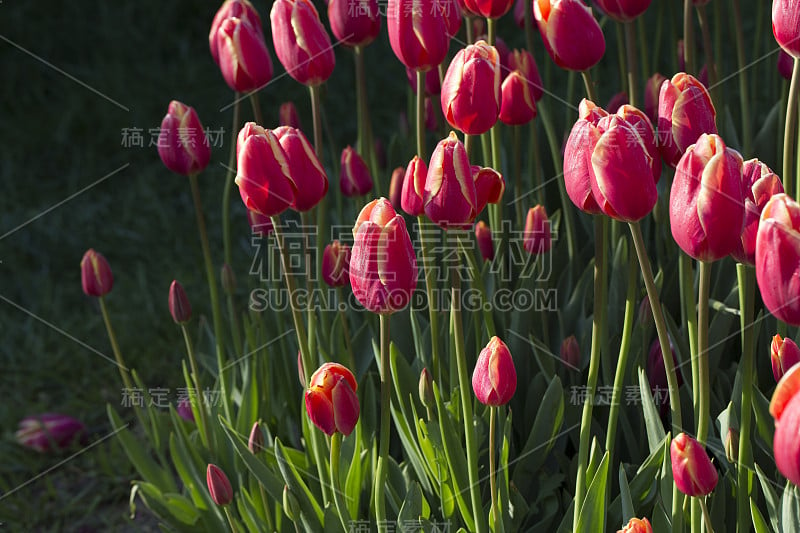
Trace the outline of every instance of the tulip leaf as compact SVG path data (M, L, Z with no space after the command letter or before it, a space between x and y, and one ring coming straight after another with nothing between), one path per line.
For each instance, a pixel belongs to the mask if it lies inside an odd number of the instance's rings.
M277 475L261 460L250 452L239 435L230 427L226 424L221 424L234 450L245 466L264 488L269 497L275 501L281 501L283 492L283 483Z
M624 469L623 465L620 463L618 475L620 487L620 494L619 499L621 500L622 512L622 519L620 524L626 524L629 520L635 516L635 511L633 505L630 489Z
M430 518L430 507L423 495L418 482L412 481L406 494L405 499L398 515L398 525L401 530L408 528L414 530L421 524L422 520Z
M294 465L287 456L287 451L279 439L276 436L274 450L277 463L286 484L299 503L301 513L305 518L308 523L314 523L313 520L316 519L318 525L323 525L323 512L310 490L297 471Z
M595 476L599 467L602 458L600 448L596 437L593 437L591 444L589 458L585 479L587 484L587 488Z
M765 520L761 514L754 500L752 498L749 500L753 526L756 533L771 533L771 531Z
M604 508L608 469L609 467L609 453L605 452L598 466L596 473L589 484L587 492L580 511L577 525L574 531L577 533L592 533L604 530L606 514Z
M263 502L258 494L251 494L242 486L239 491L238 496L235 500L239 514L243 521L249 531L263 531L268 530L267 525L260 515L257 509L264 509L265 502ZM257 502L253 498L258 498Z
M777 138L777 123L785 105L779 98L767 114L763 124L761 128L754 137L752 150L754 154L759 154L759 158L773 168L778 168L781 162L780 155L782 152L782 146ZM749 154L745 154L745 159L752 156Z
M363 462L366 461L368 450L362 450L362 428L360 422L356 427L353 437L354 446L352 454L352 458L348 469L345 481L345 493L346 505L351 517L359 516L360 499L363 483Z
M133 515L135 508L133 500L137 494L145 504L149 511L153 512L159 519L170 523L170 526L178 531L183 531L187 532L196 531L198 527L186 527L189 525L194 525L200 516L195 507L191 506L197 518L192 522L184 522L172 512L174 511L167 506L165 495L155 485L144 482L140 482L135 484L131 492L131 510ZM170 520L170 515L178 520L178 524ZM183 513L174 509L183 517Z
M556 437L563 424L565 406L564 401L564 392L559 376L554 376L539 402L536 417L524 447L518 455L518 461L514 473L515 482L522 486L526 485L528 480L532 479L534 473L539 470L556 441Z
M767 476L759 466L758 464L754 464L755 468L767 506L767 508L773 530L778 531L778 527L780 504L777 494L773 488L774 482L770 479Z
M660 419L658 411L654 404L649 384L644 370L640 367L639 372L640 393L650 452L656 451L665 437L665 432Z
M774 422L773 418L769 412L769 402L757 387L753 387L752 403L755 415L757 433L765 443L769 450L773 449L774 426Z
M669 437L665 436L659 444L638 468L633 478L629 484L621 464L619 473L620 481L620 494L611 504L609 508L609 519L610 523L620 522L624 524L640 510L646 508L651 501L657 496L657 481L662 469L665 457L668 461L668 450L670 443ZM623 490L623 477L625 478L624 486L627 490L629 501L625 501L626 496ZM626 511L626 505L631 505L630 509Z
M781 519L780 524L782 533L796 533L800 532L800 497L796 486L791 481L787 481L783 494L781 504Z

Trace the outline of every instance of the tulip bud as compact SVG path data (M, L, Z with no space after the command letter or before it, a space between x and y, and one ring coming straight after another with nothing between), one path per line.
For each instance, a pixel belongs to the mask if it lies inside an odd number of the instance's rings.
M173 280L169 288L168 304L170 312L174 321L178 324L182 324L186 323L191 319L192 311L188 297L184 289L180 283L175 280Z
M345 286L349 280L349 267L351 251L350 247L346 244L341 244L339 240L335 240L326 246L323 253L322 270L322 277L326 284L332 287Z
M103 255L90 248L84 255L80 264L82 285L84 293L89 296L101 297L109 293L113 286L113 275L109 264Z
M424 367L420 375L419 384L419 398L424 407L431 409L435 405L435 401L432 378L427 368Z
M515 0L513 8L513 16L515 24L521 29L525 29L525 2L528 0Z
M716 112L707 89L699 80L682 72L662 84L659 95L658 116L659 146L664 161L674 169L685 152L704 133L717 134L715 118Z
M672 441L670 448L671 463L674 481L678 489L686 495L695 497L708 495L714 490L718 481L718 474L703 446L694 439L684 433L680 433Z
M403 180L401 199L401 207L409 216L418 216L424 213L424 205L423 198L428 168L424 161L415 155L406 168Z
M341 157L340 189L343 195L350 197L362 196L371 191L373 187L373 183L369 168L361 157L351 146L347 146L342 152Z
M264 439L263 432L258 421L253 424L249 437L248 442L248 448L251 453L255 455L259 453L264 450Z
M505 182L501 174L492 168L473 165L471 170L476 191L476 216L482 212L488 203L498 204L505 190Z
M633 20L643 14L650 5L652 0L596 0L597 5L611 18L618 22L628 22Z
M216 13L212 23L208 38L212 57L217 65L219 65L218 38L217 40L218 31L223 22L230 18L237 18L245 21L257 31L263 40L262 22L257 11L248 0L226 0Z
M225 294L230 295L234 293L236 288L236 278L234 272L228 263L222 265L221 272L221 282L223 290Z
M564 177L567 194L576 207L589 214L598 214L603 213L593 195L590 179L591 165L591 144L596 141L599 134L597 127L600 120L609 115L606 111L599 107L589 100L583 99L579 105L579 119L574 125L566 141L563 152Z
M266 216L276 216L295 203L296 187L294 182L291 178L290 169L286 154L274 133L270 131L246 126L240 133L238 141L237 172L235 182L239 188L240 195L247 208Z
M213 464L209 464L207 470L207 486L212 499L217 506L225 506L231 503L233 499L233 492L231 484L225 473L217 466Z
M485 222L481 220L475 226L475 235L479 250L484 261L492 261L495 255L492 238L492 234L490 228Z
M487 132L496 123L500 109L500 63L497 49L483 41L479 41L475 44L469 45L458 52L449 65L442 84L441 99L442 110L449 124L465 133L478 135Z
M359 402L356 394L357 383L351 371L337 363L325 363L312 376L309 386L305 394L305 404L310 421L329 436L338 431L346 436L350 434L356 425L359 415Z
M684 154L677 166L670 194L670 221L673 238L685 253L696 259L704 261L714 261L730 254L741 244L741 237L744 221L744 193L742 185L742 159L739 153L727 147L719 136L704 134Z
M312 86L319 85L329 78L335 66L335 58L329 37L319 18L318 12L310 0L276 0L273 4L270 15L272 34L276 55L290 76L301 84Z
M399 211L401 208L401 201L405 171L405 167L396 167L392 172L390 180L389 199L391 204L395 211Z
M177 174L186 175L199 173L208 165L210 158L210 146L202 125L194 109L178 101L174 100L169 103L167 114L162 121L157 144L159 156L166 167Z
M616 113L620 107L629 103L628 97L627 93L623 92L619 92L614 94L608 102L606 108L609 112Z
M800 362L800 349L794 341L788 337L784 339L777 333L773 338L771 345L771 361L773 374L777 383L781 378L791 367Z
M509 56L509 66L512 70L505 78L501 87L501 107L499 117L502 122L511 125L518 125L525 124L537 116L536 101L540 99L543 93L542 82L533 56L527 50L514 50Z
M631 518L625 527L616 533L653 533L652 525L647 518L637 519L639 518Z
M449 45L448 23L440 5L440 0L389 0L387 8L387 25L390 43L393 51L398 58L406 67L416 71L427 71L439 65L445 58Z
M739 434L736 430L730 428L725 436L724 447L726 458L731 464L738 464Z
M513 4L513 0L463 0L464 6L467 12L477 17L489 18L496 19L504 15L511 10Z
M403 309L407 306L415 289L418 275L415 253L403 218L395 212L388 200L381 198L372 201L363 208L353 228L355 241L352 247L350 269L350 282L355 298L366 308L374 313L387 314Z
M182 398L177 402L176 411L179 416L185 421L195 423L194 415L191 404L189 398Z
M575 335L571 335L564 339L560 347L560 357L563 363L570 368L575 370L579 369L581 356L579 346Z
M658 110L660 89L664 81L668 81L666 77L659 73L654 73L646 82L644 97L644 110L651 122L657 124L658 122Z
M794 63L794 58L782 49L780 49L778 53L777 66L778 71L781 76L788 81L792 78Z
M294 103L290 101L288 101L281 104L279 110L279 122L280 126L289 126L298 130L302 129L297 109Z
M371 43L377 36L380 30L380 18L378 0L328 0L328 16L332 32L337 40L348 46L354 47L359 46L363 47Z
M605 53L605 40L601 29L590 8L580 0L533 0L533 14L548 53L558 66L569 70L584 71L598 63Z
M289 168L289 176L295 186L295 198L291 208L301 212L309 210L318 204L328 191L328 181L326 173L318 159L315 152L304 135L300 130L287 126L281 126L273 131L285 152Z
M744 226L738 246L731 254L738 262L751 265L755 264L755 257L756 241L761 213L765 205L773 195L785 192L781 181L768 166L756 159L751 159L743 163L742 180L745 198L744 202L745 212Z
M75 443L86 439L86 428L82 422L66 415L54 413L46 413L38 415L26 417L19 422L18 429L15 433L15 440L22 446L43 453L55 452L66 449Z
M668 382L664 360L659 340L657 339L651 344L646 363L646 373L651 391L655 396L659 391L663 394L668 390ZM660 403L660 411L663 416L668 409L667 396L663 395ZM670 350L674 368L677 368L678 364L674 349L670 339ZM681 372L676 372L678 388L682 385L683 381Z
M758 286L765 305L772 314L791 325L800 325L800 205L786 194L778 194L771 197L762 212L757 233L755 263Z
M253 26L245 20L236 18L228 18L221 24L217 33L217 43L219 66L224 79L231 89L238 92L247 92L254 91L264 86L271 80L273 71L271 59L261 29Z
M429 219L444 229L453 228L469 228L477 215L477 198L475 184L465 148L452 131L449 137L439 142L431 157L424 188L424 210Z
M800 58L800 2L797 0L773 0L772 5L772 23L773 33L776 40L783 50L795 58Z
M425 95L437 95L441 93L441 82L438 69L430 69L425 74ZM417 86L417 75L416 71L410 68L406 67L407 78L413 92L416 94Z
M271 218L261 214L256 211L248 210L247 213L248 222L250 226L252 234L265 237L272 233L274 229L273 227Z
M507 347L503 341L494 335L478 357L472 378L472 386L477 399L485 405L498 406L508 403L513 396L516 389L517 380L516 373L512 357Z
M549 251L551 247L551 238L550 225L545 208L541 204L529 209L526 220L523 244L525 250L532 255L540 255Z

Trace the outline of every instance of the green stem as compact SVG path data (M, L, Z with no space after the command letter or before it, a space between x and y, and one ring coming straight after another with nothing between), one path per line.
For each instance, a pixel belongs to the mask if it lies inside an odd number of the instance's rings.
M339 480L340 462L340 452L341 448L342 434L336 431L331 438L330 459L330 474L335 505L342 525L345 531L350 531L351 518L342 497L342 488Z
M684 53L685 71L690 74L696 74L694 60L694 33L692 13L693 13L693 4L692 0L684 0L683 20L684 28Z
M594 240L595 248L593 309L590 360L587 380L586 399L583 406L580 430L578 461L574 506L573 527L578 524L586 492L586 473L588 462L592 415L599 371L601 352L601 331L603 326L605 311L605 303L603 299L603 286L606 281L606 266L607 261L605 253L607 236L602 214L594 217ZM604 524L598 524L598 531L604 530Z
M736 38L737 61L739 70L738 74L740 93L740 98L743 140L743 149L745 157L749 157L751 152L752 140L750 109L749 86L747 73L744 35L742 27L742 22L740 4L739 0L732 0L733 10L733 21Z
M617 46L617 55L619 74L620 77L619 82L620 83L619 87L623 88L627 86L628 81L626 77L627 67L626 69L625 52L626 52L624 42L625 37L623 31L623 23L619 23L615 25L615 29Z
M466 446L468 474L473 517L477 533L482 533L487 531L486 519L481 502L478 472L478 454L475 431L473 426L472 393L471 383L468 376L461 309L461 283L459 270L457 264L451 268L451 313L455 346L457 368Z
M194 348L188 331L184 324L180 325L183 335L190 364L194 386L196 391L196 398L202 394L202 388ZM206 416L204 402L198 402L197 410L200 418L199 425L199 432L204 446L208 449L211 441Z
M272 518L272 511L269 504L269 500L266 493L264 486L259 481L259 487L261 499L264 507L264 514L267 525L268 531L276 531Z
M692 377L692 396L693 410L695 421L699 416L699 397L697 393L699 389L698 380L699 376L697 350L697 315L696 310L697 306L694 289L694 276L692 258L680 251L679 266L679 276L681 287L681 306L682 322L688 331Z
M323 151L323 143L322 130L321 111L320 86L316 85L309 86L312 110L314 145L315 152L320 158Z
M243 347L240 330L238 322L238 316L236 312L233 292L231 292L226 294L226 300L234 347L237 356L241 356L243 353Z
M593 82L590 74L588 70L584 70L586 71L581 71L581 73L585 88L588 99L593 102L598 103L596 89Z
M646 31L644 17L638 17L635 23L637 25L636 30L638 40L638 44L640 52L642 72L647 76L651 73L648 49L648 40L645 36ZM662 30L662 22L660 19L657 23L657 27L655 35L655 40L660 39L660 33Z
M230 233L230 200L231 192L234 186L233 182L236 162L236 142L239 126L239 115L240 111L239 98L239 93L235 93L234 107L233 112L233 122L230 142L231 143L222 200L222 225L223 235L224 257L225 263L233 265Z
M522 126L513 126L513 153L514 171L515 185L514 189L515 199L515 207L517 222L520 228L524 224L522 204L521 200L522 194L521 145L521 132Z
M489 46L495 46L496 38L496 20L491 18L487 18L487 38Z
M339 310L346 350L347 350L348 354L350 368L355 374L357 371L356 366L356 362L349 331L346 309L345 305L345 301L341 287L336 287L337 299L337 303Z
M524 1L524 23L525 39L527 51L533 55L534 53L534 42L532 8L532 2Z
M491 500L492 500L490 513L491 511L496 532L504 530L503 525L502 516L499 507L497 488L496 440L496 426L497 410L500 408L496 406L490 406L489 451L489 471Z
M488 303L488 298L486 289L474 251L474 247L472 241L468 241L463 234L459 234L458 238L458 242L461 249L467 262L472 282L481 294L481 305L485 322L487 333L490 338L496 335L496 329L491 309Z
M636 87L637 77L636 42L636 30L634 21L630 21L624 24L627 68L628 99L631 106L638 107L638 103ZM608 110L611 112L616 112L616 110Z
M384 533L388 531L387 526L385 499L386 491L386 481L387 477L391 410L390 412L391 392L391 381L389 353L390 349L390 336L389 325L390 315L380 314L380 378L381 382L380 427L379 454L376 472L375 493L375 506L376 518L379 532Z
M752 468L750 430L752 414L753 383L757 381L756 370L754 363L754 336L753 321L755 301L755 288L754 271L752 267L744 264L737 264L737 273L739 289L740 315L740 322L743 349L741 366L742 388L739 443L737 473L737 523L739 527L739 533L747 533L750 529L751 518L749 510L750 483Z
M718 109L722 109L717 86L717 82L716 63L714 59L712 42L708 18L704 4L696 6L700 24L709 84L710 89L711 87L712 100Z
M531 156L530 167L530 172L532 176L532 186L536 193L536 202L544 206L544 181L541 174L542 170L541 160L542 160L538 138L536 121L531 121L529 126L530 134L530 152Z
M425 73L421 71L417 71L416 90L416 122L417 154L424 162L427 158L425 146L424 105L425 79Z
M700 401L699 418L697 422L697 440L702 444L706 444L710 421L709 388L710 386L709 379L708 345L709 299L711 268L711 264L704 261L699 261L699 270L698 323L698 354L699 384L700 388L699 393Z
M703 517L705 524L707 533L714 533L714 532L709 512L705 502L704 497L695 497L699 501L699 505L702 511Z
M437 290L436 269L434 262L434 257L432 252L430 238L436 231L434 226L426 221L424 215L419 215L417 219L425 281L426 294L428 305L431 339L431 363L434 379L438 383L442 383L442 373L440 353L439 330L439 311L433 303L437 301L434 297Z
M263 117L261 111L260 104L257 93L251 93L249 97L254 117L256 123L263 126ZM238 99L236 103L238 104Z
M315 295L316 265L312 263L310 236L311 228L316 226L312 223L310 212L303 212L301 215L305 244L305 256L306 264L305 269L307 276L306 282L307 298L307 307L306 311L307 319L307 328L308 350L310 354L316 353L317 334L316 319L316 315L314 302ZM319 241L320 236L317 227L317 238Z
M232 533L238 533L238 529L234 520L231 514L228 506L223 507L223 508Z
M629 224L631 231L648 297L653 314L665 368L668 383L672 422L672 434L676 435L682 431L682 420L679 391L676 372L669 342L667 328L659 295L655 283L649 258L646 251L639 222L634 222ZM682 495L678 490L677 485L673 484L671 517L674 531L681 531L683 521L681 505Z
M202 203L196 174L191 174L189 177L196 215L196 221L200 238L211 301L213 322L220 387L220 393L226 417L230 419L231 414L230 405L230 400L228 396L226 378L224 373L225 363L225 357L222 336L223 330L217 282L215 277L203 212Z

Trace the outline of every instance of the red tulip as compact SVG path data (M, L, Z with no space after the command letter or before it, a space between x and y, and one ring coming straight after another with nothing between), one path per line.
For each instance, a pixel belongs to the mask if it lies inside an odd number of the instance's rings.
M495 19L504 15L510 11L513 4L513 0L463 0L464 6L468 12L476 16Z
M257 31L263 41L263 36L262 23L258 12L248 0L226 0L218 10L212 22L208 38L211 54L216 64L219 65L219 58L217 32L224 21L230 18L237 18L245 21Z
M301 125L297 109L293 102L288 101L281 104L279 110L279 124L282 126L289 126L296 129L301 129Z
M579 346L576 338L573 334L562 341L559 354L563 363L570 368L576 370L579 368L581 356Z
M607 109L609 112L616 113L620 107L629 103L628 96L624 91L614 94L608 102L605 109Z
M745 220L740 242L736 249L731 254L738 262L753 265L755 261L756 240L761 212L769 199L774 195L784 192L782 182L765 164L756 159L752 159L744 162L742 175L745 198Z
M718 481L718 474L702 445L684 433L681 433L672 440L670 452L673 476L675 484L680 491L689 496L704 496L710 494L716 486Z
M233 501L233 492L231 484L225 473L217 466L213 464L209 464L207 468L207 486L212 499L217 506L225 506L229 504Z
M476 216L482 212L488 203L498 204L505 190L505 182L501 174L492 168L473 165L471 168L472 176L476 191Z
M794 341L788 337L784 339L777 333L771 343L771 362L774 377L777 383L790 368L800 362L800 349Z
M726 147L720 136L703 134L694 145L690 146L677 166L670 194L670 221L673 238L685 253L696 259L704 261L714 261L732 253L741 243L741 237L744 221L744 188L742 184L742 159L738 152Z
M605 53L605 40L601 29L590 8L580 0L533 0L533 14L537 23L547 51L557 65L568 70L584 71L598 63Z
M272 77L272 63L260 28L256 28L244 19L228 18L220 25L217 35L219 60L219 64L223 77L231 89L240 92L248 92L256 90L267 84Z
M387 25L391 47L398 59L408 68L418 71L426 71L439 65L445 58L449 45L448 24L441 5L441 0L388 0Z
M659 146L665 162L674 168L688 147L696 142L703 133L717 134L715 119L716 112L706 87L695 78L685 73L678 73L672 79L663 83L660 89L658 115Z
M493 261L495 254L492 238L491 228L482 220L475 225L475 237L479 250L484 261Z
M598 214L603 213L593 195L589 176L591 171L591 151L589 147L596 137L597 125L602 118L608 116L607 112L590 101L583 99L579 105L579 118L573 127L567 139L564 149L564 175L566 190L571 200L579 209L590 214Z
M551 234L550 225L545 208L541 204L529 209L527 214L525 228L523 244L525 250L532 255L540 255L548 252L551 248Z
M434 5L433 9L441 12L444 18L445 27L447 36L451 38L457 34L461 26L463 16L462 1L444 0L434 0Z
M43 453L54 452L66 449L77 442L86 441L86 426L77 419L62 414L52 413L45 413L40 415L30 416L22 419L15 434L15 440L22 446Z
M783 50L795 58L800 58L800 0L773 0L772 5L772 23L773 33L776 40Z
M248 449L252 454L256 455L265 449L264 444L264 436L258 421L253 424L248 440Z
M464 146L452 131L449 137L439 142L431 157L424 188L424 210L429 219L443 228L469 228L478 214L476 191L472 172Z
M271 26L276 54L289 75L301 84L312 86L318 85L329 79L335 64L335 58L329 37L320 20L316 9L310 0L275 0L270 13Z
M662 162L659 153L655 132L651 122L647 115L637 108L627 104L623 104L617 111L616 114L624 119L635 128L652 160L651 168L655 182L659 181L662 171Z
M627 524L623 529L619 529L617 533L653 533L653 529L651 524L647 518L637 519L639 518L631 518Z
M468 134L481 134L487 132L497 121L500 108L500 64L497 50L483 41L479 41L475 44L468 46L458 52L450 64L442 84L441 99L442 110L449 124Z
M187 396L178 400L176 407L176 413L184 420L188 422L194 423L195 421L191 403L190 399Z
M800 205L786 194L778 194L771 197L762 211L757 234L755 260L757 281L763 301L768 310L778 318L792 325L800 325Z
M363 306L374 313L387 314L403 309L407 306L416 287L417 275L416 257L403 218L395 212L388 200L381 198L372 201L363 208L353 228L355 240L352 249L350 267L350 281L354 295Z
M328 191L328 181L326 173L313 149L307 139L301 131L289 126L282 126L272 131L286 154L289 171L289 175L294 184L295 194L291 207L297 211L304 212L309 210L318 204Z
M326 246L323 253L322 266L322 277L326 284L333 287L345 286L349 281L349 267L351 252L351 248L346 244L342 244L339 240L335 240Z
M332 32L336 39L348 46L365 46L371 43L377 36L380 30L380 18L378 0L328 0L328 16Z
M340 190L345 196L352 197L363 196L372 190L373 184L372 178L369 169L364 161L361 157L351 146L347 146L342 152L341 157Z
M403 183L401 198L401 206L404 211L411 216L418 216L424 213L424 206L423 197L428 168L424 161L415 155L406 168Z
M653 0L595 0L600 8L613 19L619 22L627 22L636 18L645 12Z
M647 80L644 95L644 110L651 122L657 124L658 122L658 116L659 94L664 81L668 81L666 77L659 73L655 73Z
M322 431L328 435L332 435L337 431L346 436L352 432L359 418L360 410L358 398L356 394L357 382L351 371L339 363L324 363L312 376L308 388L305 393L305 402L307 414L312 422Z
M169 288L168 303L169 310L174 321L178 324L183 324L189 321L192 315L192 309L186 293L179 281L173 280Z
M237 175L235 181L239 188L240 195L247 208L266 216L276 216L295 203L296 187L290 176L290 169L286 154L274 133L249 123L240 131L237 147Z
M433 408L435 405L435 394L433 388L433 380L431 375L427 368L423 368L420 374L420 377L418 385L418 392L421 403L428 408Z
M796 394L800 386L800 365L795 365L788 370L778 383L771 400L769 410L775 420L775 430L773 447L776 465L781 473L796 485L800 484L800 442L797 437L800 432L800 394Z
M507 347L503 341L494 335L486 346L479 354L472 377L472 384L473 390L478 400L485 405L496 406L504 405L510 401L516 389L517 379L513 359Z
M524 124L535 118L537 113L536 102L543 95L542 82L533 57L527 50L514 50L509 57L509 65L512 70L505 78L501 87L501 106L499 117L502 122L511 125L517 125Z
M390 189L389 196L390 202L395 210L398 211L401 209L402 201L402 191L404 182L404 178L406 169L403 167L396 167L392 173L390 181Z
M202 125L194 109L174 99L169 105L167 113L162 121L157 145L160 158L166 167L177 174L186 175L199 173L208 165L210 158L210 146Z
M101 297L110 292L113 286L113 275L109 264L103 255L97 252L93 249L89 249L84 255L80 264L82 285L84 293L89 296Z

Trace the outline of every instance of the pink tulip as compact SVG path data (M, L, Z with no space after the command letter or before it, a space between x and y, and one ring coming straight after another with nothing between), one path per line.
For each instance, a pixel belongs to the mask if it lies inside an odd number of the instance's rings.
M334 240L326 246L323 253L322 266L322 276L325 283L331 287L345 286L349 281L349 266L351 253L351 249L347 244L343 244L338 240Z
M492 232L488 225L483 221L479 221L475 226L475 237L479 250L484 261L493 261L495 254L492 238Z
M651 524L647 518L631 518L627 524L621 529L616 533L653 533L653 529Z
M431 157L424 188L424 210L429 219L443 228L469 228L477 215L477 202L476 191L472 173L465 148L452 131L449 137L439 142Z
M281 126L273 131L286 155L290 179L294 182L295 194L294 201L291 207L296 210L302 212L308 211L318 204L328 191L328 181L326 173L317 156L304 134L299 130L289 126Z
M290 168L286 154L274 133L249 123L240 132L237 143L237 175L235 181L239 188L240 195L247 208L266 216L276 216L295 203L296 187L290 176Z
M355 241L352 249L350 267L350 281L354 295L363 306L374 313L387 314L403 309L407 306L416 287L417 277L417 269L416 258L406 226L403 218L395 212L388 200L381 198L372 201L363 208L353 228Z
M318 12L310 0L276 0L273 4L270 15L272 34L276 54L289 75L301 84L312 86L319 85L328 79L332 73L335 65L335 58L329 37L319 18Z
M788 337L784 339L777 333L771 343L771 363L774 377L777 383L790 368L800 362L800 349L794 341Z
M651 122L657 124L658 122L658 110L660 89L664 81L668 81L666 77L659 73L655 73L647 80L644 95L644 110Z
M441 0L388 0L387 22L390 44L396 56L406 67L416 71L427 71L439 65L445 58L449 45L448 24L442 8Z
M705 450L701 444L684 433L680 433L672 441L670 448L672 471L675 484L680 491L689 496L695 497L708 495L714 490L718 481L718 474Z
M688 147L696 142L703 133L716 134L717 130L715 120L716 112L707 89L702 83L690 75L681 72L675 75L671 80L663 82L660 89L658 113L658 135L660 151L665 162L674 168Z
M590 8L580 0L533 0L533 14L544 42L546 50L557 65L568 70L584 71L598 63L605 53L605 40L601 29Z
M177 401L176 410L177 414L185 421L194 423L195 421L191 403L189 398L185 397Z
M113 276L112 271L108 262L103 255L97 252L93 249L89 249L83 256L80 264L82 287L85 294L89 296L98 297L104 296L110 292L113 286Z
M182 324L186 323L191 319L192 313L192 309L186 293L183 287L177 280L173 280L169 288L168 301L168 305L170 313L174 321L178 324Z
M219 58L217 32L224 21L230 18L237 18L245 21L257 31L263 41L263 36L262 23L258 12L248 0L226 0L215 14L208 37L211 54L216 64L219 65Z
M395 210L398 211L401 209L402 201L402 191L404 182L404 178L406 169L403 167L396 167L393 171L390 180L390 189L389 196L390 202Z
M272 62L262 34L260 28L256 28L244 19L228 18L220 25L217 35L219 60L219 64L223 77L231 89L240 92L248 92L257 90L267 84L272 78Z
M574 370L580 369L579 368L581 357L580 349L575 335L571 335L564 339L561 344L559 353L561 361L568 367Z
M714 261L732 253L741 243L741 237L744 221L744 188L742 184L742 159L738 152L726 147L720 136L703 134L694 145L690 146L677 166L670 194L670 224L673 237L682 250L693 258L703 261Z
M347 146L342 152L341 157L340 190L344 196L351 197L363 196L372 190L373 186L372 178L369 169L364 161L361 157L351 146Z
M800 0L773 0L772 5L772 23L773 33L776 40L783 50L795 58L800 58Z
M466 10L474 16L496 19L504 15L511 10L513 4L513 0L463 0Z
M217 466L213 464L209 464L207 468L207 486L212 499L217 506L226 506L233 501L233 490L230 481L224 472Z
M645 113L637 108L627 104L623 104L617 111L616 114L624 119L635 128L643 143L648 154L652 158L651 169L655 183L659 181L662 171L662 162L659 153L656 135L652 123Z
M800 484L800 441L797 437L800 432L800 394L796 394L800 386L800 365L795 365L788 370L778 383L771 400L769 409L775 420L775 430L773 444L773 448L776 465L781 473L796 485Z
M324 363L312 376L308 388L305 393L305 400L306 410L310 420L322 431L328 435L332 435L337 431L345 436L349 435L355 427L359 417L360 411L358 398L356 394L357 382L352 372L342 365L337 363Z
M745 221L739 245L731 254L738 262L753 265L755 261L755 255L756 241L761 213L768 200L774 195L784 192L782 182L765 164L756 159L752 159L744 162L742 175L745 198Z
M527 214L525 228L523 244L525 250L532 255L540 255L548 252L551 248L551 234L550 225L545 208L541 204L529 209Z
M761 213L756 242L755 264L758 286L765 305L770 312L778 318L792 325L800 325L800 205L786 194L778 194L771 197Z
M30 416L22 419L15 434L15 440L24 447L43 453L55 452L67 449L77 442L84 442L86 438L86 428L84 424L76 419L63 414L53 413L45 413L40 415Z
M473 390L478 400L485 405L496 406L504 405L510 401L516 389L517 378L512 356L504 342L494 335L486 346L479 354L472 377L472 384Z
M542 83L533 57L527 50L514 50L509 57L509 65L512 70L505 78L501 87L501 107L499 117L502 122L511 125L519 125L524 124L535 118L537 113L536 104L543 94Z
M354 47L358 46L362 47L371 43L377 36L380 30L380 18L378 0L328 0L328 16L332 32L336 39L348 46Z
M627 22L632 20L643 14L650 5L652 0L595 0L600 8L613 19L619 22Z
M411 216L418 216L424 213L424 206L423 197L428 168L424 161L415 155L406 168L403 183L401 198L401 206L404 211Z
M590 101L583 98L579 106L579 118L573 127L564 147L564 175L566 190L572 202L581 210L590 214L598 214L603 213L593 195L589 176L591 171L591 151L588 147L597 138L597 125L602 118L608 116L607 112Z
M619 92L613 95L606 105L605 109L612 113L616 113L620 107L629 103L628 97L627 93L623 92Z
M186 175L199 173L208 165L210 158L210 146L202 125L194 109L178 101L174 100L169 103L167 114L162 121L157 144L160 158L166 167L177 174Z
M302 129L297 109L294 103L290 101L288 101L281 104L279 110L279 124L282 126L289 126L296 129Z
M475 44L468 46L458 52L450 64L442 84L441 99L442 111L449 124L465 133L478 135L486 132L496 123L500 109L500 63L497 50L483 41L479 41Z
M501 199L505 189L505 182L501 174L492 168L473 165L471 168L472 176L476 191L476 216L482 212L488 203L497 204Z

